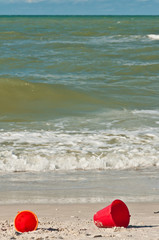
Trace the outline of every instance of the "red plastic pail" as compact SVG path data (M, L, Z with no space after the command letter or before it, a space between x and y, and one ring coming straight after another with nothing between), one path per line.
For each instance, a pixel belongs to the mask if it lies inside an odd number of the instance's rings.
M21 232L27 232L36 230L38 225L38 219L36 215L32 212L27 210L23 211L22 211L17 214L14 220L14 224L16 231Z
M126 205L123 201L116 199L118 200L114 200L110 205L99 211L93 217L95 225L98 227L104 228L119 227L125 227L125 228L129 225L130 217L129 211Z

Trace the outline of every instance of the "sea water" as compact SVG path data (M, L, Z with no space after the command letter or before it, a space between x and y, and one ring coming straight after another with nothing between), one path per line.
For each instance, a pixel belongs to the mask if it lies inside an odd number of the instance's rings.
M69 201L101 201L112 197L124 197L128 199L149 200L158 200L159 182L158 172L159 168L159 42L158 22L159 17L141 16L22 16L0 16L0 171L2 196L0 202L14 202L18 201L15 194L17 190L23 192L21 202L26 201L25 193L29 193L28 201L38 200L42 202ZM134 182L131 195L126 182ZM97 189L101 189L100 194L94 195ZM119 188L114 196L112 191ZM106 183L109 182L110 190ZM115 187L113 181L117 181Z

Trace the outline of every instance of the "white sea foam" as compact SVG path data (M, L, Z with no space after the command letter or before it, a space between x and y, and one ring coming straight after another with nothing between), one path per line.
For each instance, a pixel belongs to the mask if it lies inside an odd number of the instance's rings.
M159 129L147 129L144 128L139 130L133 130L129 131L122 129L114 129L98 131L73 132L69 131L65 132L55 131L12 131L8 132L0 131L0 171L37 171L60 170L67 170L82 169L86 170L95 169L119 169L144 167L159 166Z
M157 34L151 34L147 35L148 37L149 38L152 40L159 40L159 35Z
M132 114L145 115L151 116L151 118L158 117L159 115L159 111L157 110L136 110L132 111L134 113Z
M139 35L127 35L129 36L123 35L113 35L111 36L106 36L96 37L92 37L89 42L91 44L98 44L96 45L100 44L99 45L110 43L121 43L132 42L140 40L143 40L144 38L143 36Z
M158 64L157 60L156 62L149 61L149 62L135 61L123 61L123 64L125 66L154 66ZM120 65L122 62L118 62Z
M155 166L159 167L159 132L158 123L159 111L157 110L136 110L130 111L126 110L118 111L114 110L100 113L95 116L75 117L71 117L40 123L17 124L17 125L11 123L9 128L8 124L0 130L0 171L6 172L23 171L44 171L84 169L84 170L99 169L113 169L142 168Z

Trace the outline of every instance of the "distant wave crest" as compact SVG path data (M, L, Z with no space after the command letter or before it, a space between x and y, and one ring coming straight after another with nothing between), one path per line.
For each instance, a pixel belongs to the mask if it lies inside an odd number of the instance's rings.
M159 40L159 35L157 34L149 34L148 37L149 38L153 40Z

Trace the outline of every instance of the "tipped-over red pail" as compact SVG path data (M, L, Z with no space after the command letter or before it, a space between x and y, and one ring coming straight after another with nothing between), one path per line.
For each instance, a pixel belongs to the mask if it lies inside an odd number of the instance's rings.
M130 217L129 211L126 205L123 201L116 199L118 200L114 200L110 205L99 211L93 217L95 225L98 227L104 228L119 227L125 227L125 228L129 225Z
M38 219L36 215L32 212L27 210L23 211L22 211L17 214L14 220L14 224L16 231L21 232L27 232L36 230L38 225Z

